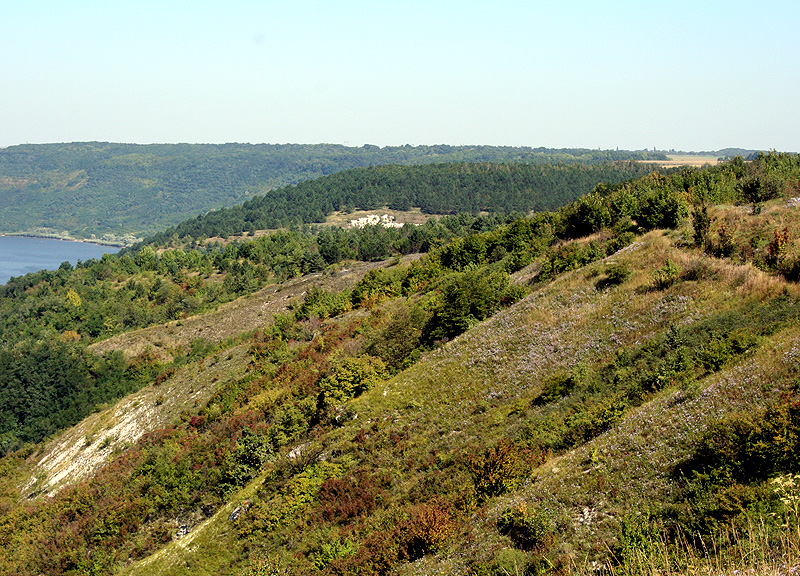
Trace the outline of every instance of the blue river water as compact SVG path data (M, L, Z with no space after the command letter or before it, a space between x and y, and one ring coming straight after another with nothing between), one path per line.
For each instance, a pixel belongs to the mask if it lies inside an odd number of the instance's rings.
M120 248L111 246L103 246L89 243L65 241L52 239L9 236L0 236L0 284L5 284L10 278L42 270L56 270L63 262L68 261L74 266L79 260L84 261L94 258L99 258L106 253L116 253Z

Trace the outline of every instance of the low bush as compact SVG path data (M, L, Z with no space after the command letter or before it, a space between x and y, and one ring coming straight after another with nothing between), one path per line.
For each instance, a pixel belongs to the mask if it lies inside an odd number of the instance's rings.
M429 316L428 312L418 305L409 305L402 303L390 311L391 316L387 323L372 337L366 347L367 352L382 359L389 369L398 370L403 369L412 364L419 354L417 350L423 330Z
M601 279L596 282L595 286L598 290L620 285L626 281L631 277L632 273L628 266L622 263L613 263L606 267L604 275Z
M663 266L656 270L651 274L652 280L652 285L654 290L664 290L674 284L678 279L680 274L680 270L673 260L668 259Z
M539 406L547 404L558 400L569 395L576 386L576 380L573 374L557 373L547 379L542 386L542 391L533 401L534 405Z
M610 428L621 419L628 404L626 398L621 395L614 395L609 397L579 403L574 406L572 412L565 420L566 432L563 440L564 444L563 449L579 445L591 439Z
M546 551L554 544L556 529L556 523L550 514L542 508L531 508L524 502L503 512L497 523L498 531L509 538L517 548L527 551L534 551L541 554Z
M331 374L320 381L319 385L321 390L324 405L332 406L358 396L383 380L387 375L385 365L381 359L365 355L364 356L347 358L341 361Z
M382 482L377 481L373 476L363 471L357 471L344 478L330 478L321 485L317 498L319 504L318 511L314 514L322 520L327 522L340 523L349 521L371 512L378 504L382 496Z
M495 446L486 450L480 454L468 457L467 465L472 477L478 502L483 502L489 498L503 494L517 487L522 475L522 459L518 448L508 440L503 439Z
M800 472L800 398L795 397L779 403L760 413L735 413L724 418L711 425L701 439L691 459L685 464L678 468L678 473L687 476L702 476L717 484L762 482L780 473Z
M456 529L456 524L448 511L436 504L424 503L412 507L410 511L410 518L399 527L400 555L401 559L410 560L415 560L429 553L437 552Z
M503 306L512 304L525 295L526 289L519 287L510 287L509 276L504 270L494 270L480 269L475 271L453 274L442 289L441 300L423 329L423 342L431 346L437 339L452 338L462 333L475 324L488 318Z
M295 310L295 314L298 319L307 319L311 317L315 317L321 319L337 316L351 309L352 306L349 292L344 292L332 293L316 287L311 287L308 292L302 304Z

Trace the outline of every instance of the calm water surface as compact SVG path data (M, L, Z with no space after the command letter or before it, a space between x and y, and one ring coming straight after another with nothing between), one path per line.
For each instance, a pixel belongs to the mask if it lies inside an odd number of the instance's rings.
M116 253L120 248L80 242L74 242L49 239L8 236L0 236L0 284L5 284L10 278L42 270L56 270L65 260L75 265L78 260L84 261L94 258L99 258L106 253Z

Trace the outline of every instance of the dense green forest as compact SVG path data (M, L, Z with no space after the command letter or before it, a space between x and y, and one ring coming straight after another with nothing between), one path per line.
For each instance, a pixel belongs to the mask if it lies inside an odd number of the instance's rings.
M236 204L272 189L352 168L383 164L422 164L440 162L604 163L625 160L664 159L664 154L644 151L636 152L604 150L527 148L480 146L403 146L397 147L279 144L160 144L148 145L91 142L62 144L20 145L0 149L0 232L66 232L78 238L110 234L116 237L129 233L139 236L157 231L206 211Z
M370 272L350 291L309 290L303 301L246 336L250 373L222 384L211 400L136 442L96 476L44 500L19 503L12 479L0 483L0 569L19 574L112 574L171 542L177 518L208 518L250 483L256 487L236 502L240 516L224 514L218 549L183 546L187 558L229 574L385 574L416 561L419 569L475 575L583 573L608 565L621 574L653 574L633 571L640 553L661 562L656 545L662 541L714 552L733 547L724 529L747 531L748 521L771 531L759 550L777 547L800 524L781 500L798 493L773 487L800 474L800 414L797 379L800 252L794 242L800 221L786 199L800 195L800 157L770 152L745 163L740 157L715 167L649 174L626 182L597 185L592 193L555 210L536 214L480 217L466 213L399 230L303 228L222 245L156 250L150 245L124 254L15 279L1 293L8 389L0 409L6 451L43 436L96 403L146 384L161 385L171 368L116 355L90 356L82 346L120 331L198 311L261 286L352 259L427 252L419 261ZM661 454L652 437L675 415L688 431ZM482 323L530 295L528 306L488 328ZM1 464L9 479L31 449L10 453ZM182 364L206 353L199 346L183 352ZM698 568L696 563L664 569L687 574ZM575 474L564 482L561 470L572 466ZM786 334L786 349L772 351ZM628 417L628 429L612 435ZM391 385L369 395L394 375Z

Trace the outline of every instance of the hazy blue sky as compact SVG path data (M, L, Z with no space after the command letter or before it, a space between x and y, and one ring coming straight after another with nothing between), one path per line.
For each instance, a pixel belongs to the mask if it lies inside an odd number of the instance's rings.
M97 140L127 142L233 142L378 144L481 144L600 148L714 150L727 146L800 151L800 3L795 0L730 1L636 0L620 1L320 0L130 1L0 0L0 146L27 143Z

